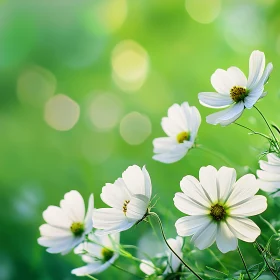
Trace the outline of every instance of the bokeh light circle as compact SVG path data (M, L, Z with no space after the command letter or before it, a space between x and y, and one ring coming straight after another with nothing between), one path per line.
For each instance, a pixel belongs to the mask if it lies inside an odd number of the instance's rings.
M54 95L56 88L56 79L54 75L49 71L39 66L31 66L23 71L18 78L17 83L17 95L21 103L28 104L37 107L42 106L50 97Z
M113 78L115 82L122 90L130 92L136 91L141 88L145 81L148 73L149 67L149 62L148 55L146 51L142 46L135 42L131 40L125 40L116 45L112 53L112 58Z
M109 93L98 93L97 95L95 94L89 101L88 111L88 115L92 124L97 128L103 130L107 130L111 129L117 125L120 119L122 112L123 105L120 99L116 95Z
M220 13L221 9L221 0L186 0L185 3L185 7L190 16L196 21L203 24L208 24L212 22L217 18Z
M132 112L128 114L121 120L120 127L120 133L122 137L128 144L133 145L138 145L144 142L148 137L151 134L152 128L150 119L148 117L137 112Z
M85 16L85 24L88 29L92 32L96 34L108 34L113 32L121 27L125 20L127 16L127 4L126 0L97 0L99 1L94 1L92 6L87 9Z
M62 131L66 131L72 129L78 121L80 114L80 108L78 104L73 100L67 96L63 94L58 94L48 100L48 101L45 105L45 109L44 116L46 123L51 127L57 130Z

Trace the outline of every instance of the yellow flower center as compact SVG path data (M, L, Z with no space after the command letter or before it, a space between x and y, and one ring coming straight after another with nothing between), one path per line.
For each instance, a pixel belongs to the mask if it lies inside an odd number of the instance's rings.
M76 236L81 236L83 234L84 230L84 225L82 223L78 222L73 222L70 228L71 232Z
M182 143L186 140L189 140L190 138L190 134L191 133L187 132L183 131L185 132L180 132L177 136L177 141L178 143Z
M113 256L114 254L114 252L106 248L102 248L101 252L102 258L103 256L103 261L105 262L109 261Z
M129 204L130 200L125 200L123 206L123 212L126 216L127 210L127 205Z
M224 206L217 204L216 204L212 206L211 207L210 215L213 217L214 220L219 221L223 220L225 218L226 214L226 210L225 210Z
M248 94L247 90L246 89L246 88L239 86L233 86L230 91L230 95L232 99L232 100L236 102L243 101Z

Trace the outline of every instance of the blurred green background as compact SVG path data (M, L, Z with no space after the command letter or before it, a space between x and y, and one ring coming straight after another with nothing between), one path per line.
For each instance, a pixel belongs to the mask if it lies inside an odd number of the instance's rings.
M199 133L199 143L228 157L240 171L239 177L249 170L255 173L259 153L267 146L258 136L248 136L246 131L234 125L224 128L207 125L204 116L215 111L199 105L197 94L201 91L212 91L210 76L218 68L226 68L233 65L238 66L247 74L249 54L256 49L264 51L268 62L272 61L275 66L267 88L269 94L257 105L268 118L280 126L279 102L280 28L280 2L276 0L255 0L249 1L223 0L94 0L1 0L0 5L0 217L0 280L21 279L77 279L69 272L74 268L83 264L80 259L72 254L65 256L47 254L37 243L39 225L43 224L42 213L49 205L58 205L65 192L75 189L82 193L87 202L90 193L95 193L95 207L103 206L99 196L102 186L107 182L114 182L130 164L146 165L152 179L154 193L160 197L156 210L163 218L168 237L175 237L174 221L183 215L173 207L173 196L179 189L179 180L188 173L197 176L200 166L211 164L218 167L226 164L218 158L195 148L182 160L169 166L152 160L152 139L164 135L160 125L161 118L166 115L169 105L186 101L199 108L203 120ZM141 248L145 250L145 236L149 238L148 225L142 224L122 234L122 243L135 244L141 239ZM266 127L254 109L245 112L239 122L254 129L267 132ZM279 200L274 200L263 216L278 228L279 212ZM196 252L192 262L203 267L207 265L219 268L214 259L206 252ZM218 254L226 266L243 268L236 251L225 255ZM134 279L113 267L97 277L99 279ZM245 257L250 265L261 261L251 246L240 242L242 248L246 248ZM120 265L133 271L133 263L120 259ZM268 237L272 232L256 217L256 222L263 227Z

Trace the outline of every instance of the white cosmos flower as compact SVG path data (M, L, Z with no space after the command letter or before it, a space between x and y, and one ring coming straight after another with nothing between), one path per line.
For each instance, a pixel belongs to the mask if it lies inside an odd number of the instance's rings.
M102 188L101 199L112 208L107 208L95 209L93 212L93 227L100 229L99 234L109 234L126 230L130 228L145 217L147 213L152 191L152 187L149 174L144 166L142 169L138 166L134 165L129 167L123 172L122 177L116 180L114 184L108 183Z
M79 276L83 276L91 274L96 274L100 273L108 268L112 264L113 264L119 255L117 252L120 239L120 234L118 233L110 235L105 235L99 236L91 232L88 236L88 241L83 242L79 246L75 248L75 253L81 255L83 261L87 263L85 266L72 270L72 274Z
M49 206L43 213L43 217L46 223L39 227L41 235L37 242L42 246L48 247L47 252L52 253L59 253L66 254L72 249L84 240L85 235L91 231L92 227L92 212L94 207L93 204L93 195L90 196L89 200L87 213L85 213L85 206L83 198L78 191L72 190L64 195L64 199L60 203L60 207L54 206Z
M263 160L259 160L260 168L263 170L257 170L257 174L258 178L259 186L263 191L270 192L275 192L280 189L280 159L277 155L273 153L269 153L268 155L267 153L267 162Z
M236 67L231 67L226 70L220 69L216 70L211 77L211 83L216 92L201 92L198 96L200 103L205 106L211 108L221 108L230 107L225 110L207 116L206 121L211 124L220 124L223 126L229 125L240 117L245 108L251 109L259 99L266 95L264 91L264 86L268 79L273 67L272 63L270 63L265 67L265 57L264 53L256 50L252 52L249 62L249 75L248 80L242 71Z
M155 155L152 158L156 160L165 163L172 163L177 161L181 159L185 156L188 151L194 144L201 121L201 117L199 112L197 108L193 106L189 106L188 102L184 102L181 106L177 104L173 104L168 110L168 117L162 118L161 124L164 131L168 137L164 137L158 138L153 141Z
M238 239L248 242L254 242L261 232L258 226L251 220L246 217L253 216L262 213L267 207L266 197L259 195L255 195L259 189L254 175L248 174L236 181L236 172L233 168L223 167L217 171L213 166L208 166L200 168L199 177L199 182L194 176L185 176L180 183L181 189L184 193L176 193L174 199L175 206L182 212L188 215L177 220L175 224L178 235L183 236L192 236L191 241L201 250L210 246L216 241L219 250L224 253L237 249Z
M180 267L181 263L181 262L168 247L167 250L163 253L165 254L160 254L159 257L167 256L167 265L163 275L167 275L170 273L174 273L178 271ZM176 239L170 237L167 241L168 243L175 252L182 258L183 256L182 248L183 246L183 238L177 235ZM156 268L152 262L148 260L142 260L141 264L140 265L140 269L148 276L156 273Z

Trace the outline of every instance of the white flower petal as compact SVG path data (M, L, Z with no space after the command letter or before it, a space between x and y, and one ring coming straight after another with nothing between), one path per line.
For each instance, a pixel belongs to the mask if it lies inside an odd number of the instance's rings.
M111 228L106 229L102 230L97 230L95 233L100 236L105 235L112 234L110 235L115 234L124 231L131 228L135 223L136 222L131 222L126 220L121 223Z
M60 201L60 206L62 209L69 217L73 222L83 221L85 216L85 207L84 200L80 193L78 191L72 190L64 195L64 199Z
M228 217L227 219L227 223L229 227L235 236L240 239L246 242L254 242L261 232L258 226L251 220L247 218L233 217Z
M69 218L69 216L60 208L56 206L49 206L43 213L43 217L46 222L51 225L55 227L70 229L72 222Z
M280 174L280 164L274 164L261 160L259 161L260 167L261 169L267 172L273 173L277 173Z
M85 232L86 234L90 232L92 228L92 215L94 207L94 198L92 193L89 198L88 207L88 208L85 219Z
M134 195L131 199L127 206L127 210L126 215L128 219L132 221L132 220L137 221L141 220L144 216L146 214L149 202L149 198L143 195Z
M217 169L210 165L206 167L201 167L199 173L199 180L203 188L212 202L214 202L218 200L218 196L217 179Z
M176 221L175 225L178 235L183 236L190 236L194 234L209 223L210 219L208 216L204 215L199 215L201 216L196 215L194 216L186 216L181 218Z
M189 149L193 146L193 143L188 141L183 142L185 143L178 144L173 146L170 150L163 153L160 153L153 156L153 159L159 161L163 163L173 163L178 161L184 157L187 153Z
M143 272L147 275L151 275L155 273L156 272L156 268L155 268L153 263L151 261L147 260L143 260L145 259L141 260L140 269Z
M227 71L229 75L233 81L236 87L237 86L246 87L247 85L247 79L245 75L239 68L233 66L229 68L228 67Z
M259 188L264 191L267 192L274 192L278 190L280 190L280 181L278 182L270 182L264 181L260 179L257 180Z
M187 176L186 176L181 180L180 185L181 189L188 198L196 203L204 206L205 207L209 207L211 206L211 202L210 201L207 197L203 188L200 183L195 177L189 175Z
M89 264L72 270L71 273L77 276L84 276L96 273L96 270L100 270L98 269L102 266L102 262L101 261L97 261L99 262Z
M194 242L195 246L201 250L203 250L206 248L210 247L214 242L216 238L217 232L217 223L209 222L209 224L203 227L193 235L191 241Z
M206 117L206 122L210 124L216 125L219 124L223 126L224 126L228 125L232 123L240 117L244 109L244 104L243 102L239 102L228 108L226 109L210 115Z
M230 208L230 215L233 216L253 216L261 213L265 211L267 207L267 202L266 197L265 197L261 195L256 195L249 200L246 201L246 202Z
M219 195L218 199L223 202L227 199L232 188L236 180L236 173L235 169L226 167L222 167L218 170L217 177L217 186L219 191Z
M124 202L127 200L130 200L131 195L130 195L124 182L123 179L119 178L120 179L116 180L114 184L107 183L102 189L102 192L100 196L103 202L105 203L109 206L117 209L122 210Z
M191 133L190 142L194 142L199 128L201 123L201 116L198 110L195 106L191 106L190 109L190 113L191 117L190 120L187 119L190 124ZM185 103L183 103L182 106L183 111L187 111ZM188 115L185 112L186 116Z
M257 50L253 51L250 57L249 64L249 73L248 82L247 86L249 89L253 87L258 83L262 76L264 71L265 63L265 57L264 53Z
M98 209L94 209L92 218L93 220L93 227L99 229L108 229L119 226L121 224L125 221L127 221L127 219L125 215L122 210L120 210L112 208L102 208Z
M180 131L188 131L188 127L186 119L184 114L182 110L180 105L178 104L173 104L168 110L168 118L170 118L180 129Z
M214 89L219 93L224 94L228 96L232 87L235 86L234 82L231 77L230 77L228 72L222 69L217 69L211 77L211 83Z
M122 177L128 189L131 193L132 195L135 194L141 194L145 195L146 191L145 184L145 180L144 176L140 167L136 165L132 165L134 166L130 166L122 173Z
M259 189L255 176L252 174L247 174L243 176L233 185L232 191L229 196L227 200L227 205L229 206L233 206L238 205L243 202L251 198L256 194Z
M244 100L244 104L247 109L251 109L255 104L261 97L264 91L264 89L263 85L259 85L261 86L255 88L251 91L249 92L248 96L246 96Z
M228 253L226 252L232 251L237 249L238 243L237 239L225 222L220 222L218 228L216 240L217 246L219 250L223 253Z
M48 237L68 237L68 236L72 237L73 235L70 229L60 228L54 227L48 224L44 224L39 227L40 232L41 236Z
M145 197L146 195L149 199L149 200L151 199L152 191L152 185L151 181L150 176L145 166L143 166L142 171L144 176L145 186Z
M161 137L153 140L154 149L154 153L164 153L169 152L176 148L177 145L178 147L178 143L175 138L167 137Z
M51 237L45 237L45 236L38 238L38 244L45 247L52 247L61 246L66 244L70 244L73 241L74 237L72 234L71 236L67 236Z
M166 269L163 274L166 275L172 272L177 272L181 264L181 262L179 258L173 253L169 251L168 250L167 256L168 254L168 265ZM169 245L174 251L178 256L182 258L183 256L182 248L183 244L183 238L178 236L175 238L177 239L171 238L170 237L167 241Z
M201 205L196 203L192 200L188 198L185 194L181 193L176 193L174 199L174 204L177 209L186 214L191 215L200 215L207 214L209 213L209 209Z
M267 153L267 158L269 163L275 164L279 164L280 166L280 159L277 155L273 153L269 153L268 155Z
M276 181L280 181L280 174L267 172L262 170L257 170L257 176L261 179L265 181L274 182Z
M161 125L164 131L167 135L171 137L175 137L181 132L185 130L182 126L183 125L179 124L174 120L168 117L163 117L161 123Z
M204 106L210 108L224 108L234 103L234 102L230 96L231 95L227 95L214 92L201 92L198 94L199 102Z

